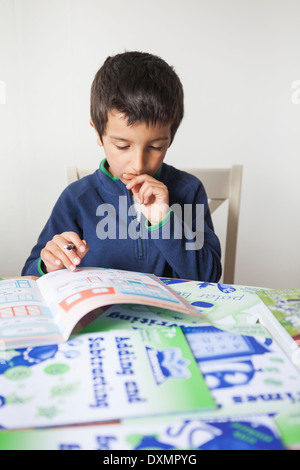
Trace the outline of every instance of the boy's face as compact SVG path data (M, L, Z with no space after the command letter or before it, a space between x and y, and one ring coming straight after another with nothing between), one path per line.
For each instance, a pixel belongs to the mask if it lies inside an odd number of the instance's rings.
M123 183L127 184L129 182L123 176L124 173L136 175L145 174L152 176L157 172L163 161L168 148L171 142L171 123L167 124L159 123L147 126L146 123L138 122L130 126L127 123L126 116L118 111L111 111L108 115L108 119L104 135L102 137L102 143L98 135L97 143L101 146L103 146L109 167L109 171L112 176L117 176Z

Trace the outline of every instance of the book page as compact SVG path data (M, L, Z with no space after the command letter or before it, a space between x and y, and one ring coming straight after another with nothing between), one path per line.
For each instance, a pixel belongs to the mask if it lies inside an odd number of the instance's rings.
M13 429L84 423L148 416L215 409L216 405L206 385L191 351L180 328L163 329L116 331L83 335L57 345L22 350L6 351L0 363L0 388L3 399L0 408L0 428Z
M225 410L231 415L242 413L277 412L288 406L294 405L299 408L300 388L300 375L294 364L290 361L277 342L268 336L260 336L261 328L258 336L251 336L241 335L219 329L213 326L182 327L184 333L207 384L214 398L219 406L219 410Z
M101 315L96 317L87 325L79 325L78 332L107 331L113 329L143 328L174 326L189 326L208 323L227 331L234 333L248 335L257 335L260 327L264 336L265 330L258 322L260 311L263 304L257 294L260 288L249 286L228 285L166 278L160 279L182 297L198 311L199 316L191 315L175 311L163 309L154 306L129 304L115 305L105 310Z
M257 293L263 302L263 307L260 313L260 322L267 328L270 333L279 343L282 348L291 360L300 371L300 289L269 290Z
M81 268L73 272L62 270L47 274L37 281L42 294L51 310L56 311L64 325L63 338L67 338L78 321L87 313L97 308L117 304L125 303L156 306L161 308L175 310L199 316L195 309L176 293L171 291L164 283L154 276L141 273L112 269L100 268Z
M240 326L250 325L254 325L258 322L261 306L263 304L258 295L262 288L251 286L234 285L193 281L179 280L162 278L165 283L184 298L201 313L204 315L207 321L223 329L236 329L236 332Z
M0 450L99 450L106 451L129 450L160 450L161 452L179 450L284 450L280 435L272 417L267 415L246 415L237 417L229 417L185 419L181 417L147 420L140 419L139 421L85 426L63 427L25 431L1 432L0 437ZM195 464L196 454L179 455L174 463ZM161 463L156 455L148 454L148 464ZM103 463L116 463L105 454L103 458ZM170 464L170 456L166 455L166 464ZM110 458L114 458L112 453Z
M293 339L300 347L300 289L291 289L275 290L276 289L258 293L261 299L276 319Z
M78 331L79 334L89 333L99 331L108 331L116 329L120 330L156 328L164 327L185 326L192 326L202 324L207 324L206 320L199 316L199 317L169 310L144 305L126 304L111 306L86 326L84 324Z
M22 338L28 338L51 335L57 333L58 329L50 309L45 303L36 282L31 279L20 278L16 279L1 280L0 285L0 337L5 346L16 347L12 345L19 343L17 342Z

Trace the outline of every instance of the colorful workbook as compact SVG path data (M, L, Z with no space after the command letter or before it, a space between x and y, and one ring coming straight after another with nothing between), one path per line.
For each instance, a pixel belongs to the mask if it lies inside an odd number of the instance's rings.
M295 411L300 412L300 372L289 359L276 341L267 332L263 335L260 327L256 336L242 335L222 330L211 325L194 327L182 327L183 331L191 348L200 370L218 406L217 414L225 413L231 416L243 414L266 413L277 413L287 407L293 406Z
M168 309L199 316L196 309L159 279L153 275L112 269L96 268L81 268L72 273L67 270L60 270L41 277L37 281L23 278L0 281L0 348L10 348L42 345L55 343L67 340L72 331L79 321L84 325L96 317L109 305L126 303L151 306L162 309Z
M146 330L160 326L171 328L181 326L185 334L207 384L218 405L218 409L213 413L219 416L228 413L232 415L272 412L277 412L284 407L293 405L296 411L300 411L300 375L298 371L277 342L273 339L265 327L260 324L239 325L238 331L224 330L209 324L202 319L192 319L188 322L177 313L169 311L162 315L157 311L135 306L124 305L112 307L87 328L91 331L95 328L103 331L121 327L127 332L129 328Z
M184 412L197 412L216 408L215 403L200 371L182 330L174 327L169 328L142 330L115 331L82 335L60 344L29 348L0 351L0 428L13 429L98 422Z
M177 279L161 278L171 289L185 299L203 315L207 321L224 329L233 329L238 332L239 326L250 325L256 324L259 318L259 312L262 302L257 294L263 289L261 287L214 283L181 280Z
M278 340L287 354L295 365L300 369L300 289L287 289L283 290L272 290L262 291L258 293L259 296L263 302L265 307L260 310L260 320L270 332L274 338Z
M183 326L205 324L209 323L228 331L250 335L256 335L259 329L258 323L261 307L263 303L257 294L261 288L246 286L242 286L203 282L161 278L168 286L173 291L188 302L198 312L200 316L187 315L171 310L163 310L154 306L140 305L115 305L106 310L102 315L98 317L84 329L82 324L83 331L89 332L94 331L105 331L116 328L138 328Z
M136 420L132 422L97 425L68 427L23 431L0 432L0 450L98 450L103 451L126 450L146 450L153 449L157 451L190 450L280 450L284 449L280 435L272 417L267 415L247 416L230 418L182 419L178 418L172 419L166 417L162 420ZM176 461L172 462L173 457L171 452L167 463L195 464L195 454L177 455ZM152 454L149 464L162 463ZM122 463L135 464L128 456ZM111 463L108 459L102 463Z

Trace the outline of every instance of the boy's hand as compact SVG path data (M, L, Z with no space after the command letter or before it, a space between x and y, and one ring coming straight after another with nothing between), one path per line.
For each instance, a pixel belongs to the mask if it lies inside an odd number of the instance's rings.
M48 242L42 250L40 255L48 273L54 271L66 268L73 272L76 268L76 266L80 264L82 258L86 255L89 250L89 245L74 232L65 232L54 236L52 240Z
M152 177L147 174L144 174L136 176L132 174L125 174L123 176L126 180L131 180L126 186L127 189L132 191L136 201L140 206L141 211L152 225L159 223L166 216L169 211L169 195L168 188L161 182Z

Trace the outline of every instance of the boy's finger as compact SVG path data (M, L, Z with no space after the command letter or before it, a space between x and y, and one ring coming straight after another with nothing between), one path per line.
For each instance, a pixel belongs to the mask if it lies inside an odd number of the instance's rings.
M52 254L49 250L45 249L44 248L41 252L41 258L47 269L47 273L48 272L55 270L60 269L63 267L61 260Z
M136 188L133 188L132 191L135 195L137 194L138 197L141 202L141 203L148 204L151 199L156 197L160 195L163 196L164 192L164 187L161 183L154 181L156 180L151 181L147 180L138 188L140 189L136 192Z
M71 259L75 259L73 255L74 254L81 259L86 255L89 250L89 246L88 246L87 242L83 241L84 247L84 251L83 249L79 250L74 243L66 243L63 247L63 249L68 256L68 253L71 254ZM82 245L79 247L82 248ZM70 253L73 252L73 254Z
M57 259L61 260L62 264L69 270L74 271L79 263L80 265L81 259L77 254L75 250L70 250L67 248L70 244L69 240L64 239L61 235L58 238L54 237L53 241L51 241L47 244L47 248Z
M82 258L78 255L75 245L71 244L66 241L66 243L62 245L60 245L60 248L64 255L62 258L65 265L68 269L73 270L77 267L76 266L80 264Z
M85 240L82 240L82 243L84 246L81 245L80 248L80 250L77 250L77 252L78 256L82 259L87 253L89 250L89 246Z
M146 205L154 198L155 198L154 194L153 189L152 187L148 187L143 190L143 191L139 196L142 201L143 201L142 203Z
M126 186L127 189L131 189L138 184L142 184L146 181L154 181L156 180L147 174L135 175L127 174L123 174L123 177L126 179L130 179L130 181Z
M61 236L67 241L66 245L73 243L78 251L82 253L85 253L87 247L87 243L83 240L81 240L81 239L77 233L73 232L63 232Z

